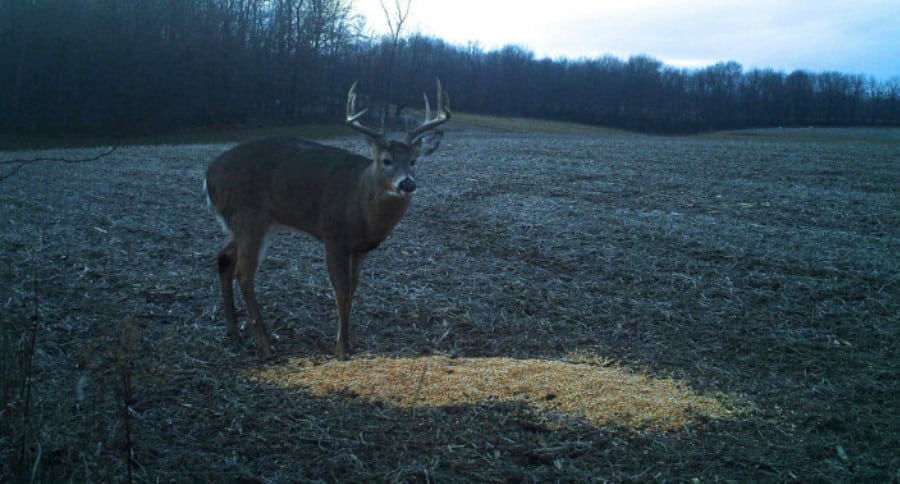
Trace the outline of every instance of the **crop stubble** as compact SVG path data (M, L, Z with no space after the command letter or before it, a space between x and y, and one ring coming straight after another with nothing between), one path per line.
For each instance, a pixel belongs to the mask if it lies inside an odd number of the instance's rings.
M257 283L263 312L279 337L275 362L258 366L250 337L238 348L225 343L213 257L224 239L199 193L205 166L225 145L125 147L99 162L83 164L32 164L0 184L5 230L2 236L4 361L16 370L19 343L36 320L32 409L24 418L15 387L6 390L6 442L28 441L26 470L17 445L4 446L2 471L45 478L123 479L129 453L138 479L502 480L687 478L889 480L898 474L898 259L900 255L900 145L893 136L847 136L851 130L793 136L774 131L713 137L662 138L620 134L565 136L464 129L449 133L439 154L420 163L420 187L410 212L386 243L367 260L353 310L351 332L357 358L346 365L329 361L335 314L319 245L299 235L275 235ZM131 442L123 442L123 368L129 368L134 395L127 396ZM673 399L627 411L629 392L665 396ZM362 143L348 138L332 142L363 152ZM52 156L80 156L92 150L64 150ZM554 384L534 385L528 371ZM454 366L454 379L433 380ZM604 374L616 387L602 391Z

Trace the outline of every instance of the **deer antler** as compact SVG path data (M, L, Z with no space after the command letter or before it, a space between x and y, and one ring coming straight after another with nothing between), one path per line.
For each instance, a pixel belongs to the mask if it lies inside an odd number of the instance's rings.
M358 82L354 82L349 91L346 108L346 118L345 123L349 126L366 135L374 139L379 141L383 139L383 133L374 130L363 125L359 120L369 109L365 109L356 113L356 100L357 96L355 90Z
M407 134L407 144L411 144L420 136L424 133L450 120L451 114L449 103L449 96L442 89L440 80L436 78L437 88L437 112L434 118L431 118L431 111L429 101L427 95L423 94L425 105L425 119L422 124Z

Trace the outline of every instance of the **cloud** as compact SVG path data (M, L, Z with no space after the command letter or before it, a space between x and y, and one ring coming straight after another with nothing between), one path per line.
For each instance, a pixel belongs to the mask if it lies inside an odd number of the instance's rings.
M427 2L413 0L409 26L459 45L476 40L487 50L514 43L529 48L539 56L594 57L610 54L623 58L644 53L671 64L693 67L729 60L737 61L749 69L769 67L786 71L800 69L871 74L883 78L900 75L900 33L895 20L900 17L900 2L889 0L786 2L778 0L736 1L691 0L676 2L655 0L601 1L557 0L550 2L459 0L452 2ZM369 24L385 24L377 0L361 0L358 5L374 4L377 9Z

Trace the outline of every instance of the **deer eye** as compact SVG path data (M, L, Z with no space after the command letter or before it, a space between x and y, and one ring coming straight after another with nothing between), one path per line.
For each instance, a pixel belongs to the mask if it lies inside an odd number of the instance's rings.
M382 162L385 166L389 166L392 164L392 160L390 158L386 158L382 160Z

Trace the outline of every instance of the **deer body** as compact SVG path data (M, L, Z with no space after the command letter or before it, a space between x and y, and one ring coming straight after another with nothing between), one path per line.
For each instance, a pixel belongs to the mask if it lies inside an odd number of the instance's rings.
M255 277L268 233L275 227L286 227L310 234L324 244L326 263L338 307L337 358L349 358L349 316L352 297L357 285L360 267L368 252L378 247L407 212L415 186L413 164L420 155L431 154L439 144L442 134L425 132L449 119L449 111L441 108L443 100L439 85L439 116L425 123L408 137L406 143L386 140L383 135L362 126L358 121L363 113L354 113L355 95L352 87L348 99L347 123L367 136L372 152L371 159L344 150L297 138L270 138L242 144L220 155L208 168L205 183L208 200L232 238L219 254L218 263L227 331L232 338L239 335L233 296L233 282L236 278L245 300L262 358L270 355L270 335L262 319L255 295Z
M208 195L216 210L232 231L229 221L244 216L265 222L267 232L274 226L282 226L305 232L324 242L341 241L352 252L368 252L379 245L405 213L412 197L386 194L377 177L372 160L340 149L296 138L277 138L253 141L239 146L225 153L210 165L206 178Z

